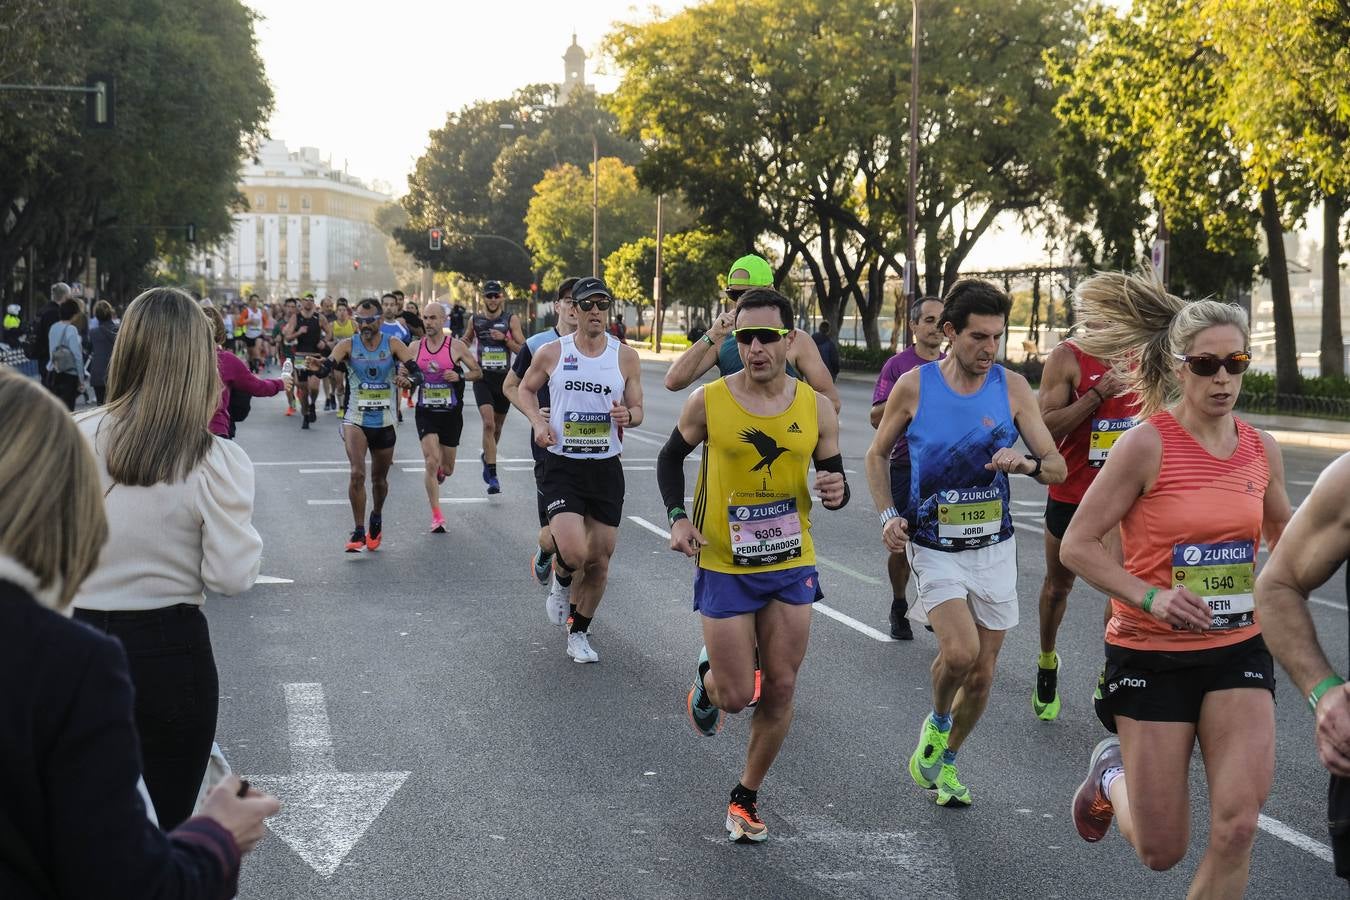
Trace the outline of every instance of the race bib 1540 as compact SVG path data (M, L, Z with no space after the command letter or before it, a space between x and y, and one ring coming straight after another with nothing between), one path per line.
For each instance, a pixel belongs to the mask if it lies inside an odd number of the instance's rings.
M1172 586L1186 586L1194 594L1203 597L1212 614L1211 629L1228 629L1243 627L1254 624L1254 597L1253 593L1255 550L1254 542L1247 540L1208 544L1198 543L1174 545L1172 560Z

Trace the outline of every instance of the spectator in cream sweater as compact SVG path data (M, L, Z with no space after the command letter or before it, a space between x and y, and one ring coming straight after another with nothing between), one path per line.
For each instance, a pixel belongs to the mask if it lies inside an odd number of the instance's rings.
M76 618L120 639L128 655L146 784L162 826L170 830L190 816L207 764L215 732L218 700L217 673L203 607L205 590L232 596L250 588L258 574L263 543L251 523L255 483L251 461L239 446L208 431L222 392L211 325L189 295L176 289L158 288L141 293L126 311L109 366L106 406L76 418L93 451L104 493L110 536L97 565L74 600Z

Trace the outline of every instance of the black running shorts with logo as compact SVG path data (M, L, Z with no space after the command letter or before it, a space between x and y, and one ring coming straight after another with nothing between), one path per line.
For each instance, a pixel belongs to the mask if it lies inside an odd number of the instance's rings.
M396 445L396 431L394 426L376 427L369 427L358 425L354 423L344 422L342 428L358 428L365 436L368 445L368 449L373 451L391 449Z
M1204 697L1208 692L1240 688L1263 688L1275 693L1275 677L1273 660L1260 634L1249 639L1226 647L1176 652L1144 651L1106 644L1106 660L1094 700L1098 718L1109 731L1116 732L1115 717L1119 715L1140 721L1198 723Z
M415 419L419 442L430 434L435 434L438 438L439 445L445 447L458 447L463 425L463 406L457 405L448 409L435 409L416 407Z
M549 522L543 491L541 487L546 460L536 455L534 466L534 478L536 482L537 508L539 524L541 528L548 526ZM543 450L543 456L552 455ZM532 448L539 449L536 445L531 442Z
M499 374L491 374L484 372L482 378L472 382L475 405L480 406L491 405L495 414L504 414L509 410L511 405L504 392L505 373Z
M893 504L896 509L906 520L912 530L914 526L914 511L910 508L911 468L907 459L901 463L891 459L889 471L890 475L890 487Z
M621 461L618 456L599 460L578 460L548 452L538 486L540 501L549 520L561 513L575 513L613 527L618 527L621 523L625 484Z
M1058 540L1062 540L1079 505L1048 498L1044 516L1047 531Z

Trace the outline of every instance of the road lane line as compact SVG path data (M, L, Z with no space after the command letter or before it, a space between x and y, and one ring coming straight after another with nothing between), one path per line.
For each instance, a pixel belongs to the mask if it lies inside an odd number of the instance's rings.
M465 498L439 497L441 503L459 504L478 503L490 503L489 498ZM348 505L350 501L347 499L337 499L307 500L307 504L313 506L336 505Z
M333 752L331 731L322 686L318 683L288 683L284 685L293 769L303 771L336 772Z
M880 642L886 643L897 642L893 638L833 608L822 602L817 602L812 606L817 611L835 620L864 635Z
M642 517L630 514L627 518L647 530L658 536L668 540L670 539L670 533L659 527Z
M859 572L845 565L823 557L817 554L816 559L818 563L825 567L845 574L865 583L873 585L882 585L882 580Z
M255 580L255 584L290 584L295 582L291 579L282 578L274 576L260 574Z
M1260 829L1328 863L1333 863L1333 856L1331 848L1291 828L1283 823L1261 813L1258 817L1258 825Z
M890 643L895 641L891 637L821 602L816 602L812 606L822 614L835 620L864 635L880 642ZM640 516L630 515L627 518L652 533L667 540L670 538L670 533ZM825 563L828 567L832 567L865 581L877 584L881 582L836 563ZM825 562L818 557L817 562Z
M350 474L350 468L300 468L298 474Z
M1312 603L1343 612L1347 612L1347 605L1319 597L1313 596L1308 599Z
M662 438L656 438L643 434L639 433L632 429L625 429L623 437L625 441L631 438L647 444L658 446L664 446L666 439Z

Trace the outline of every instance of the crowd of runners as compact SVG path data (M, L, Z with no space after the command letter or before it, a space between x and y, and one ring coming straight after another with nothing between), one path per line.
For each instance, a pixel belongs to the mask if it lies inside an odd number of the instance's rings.
M1194 896L1238 896L1245 886L1257 821L1274 773L1274 661L1263 640L1255 562L1262 542L1274 549L1292 515L1278 443L1232 415L1250 355L1247 314L1217 301L1181 302L1150 277L1102 273L1079 285L1075 297L1079 328L1048 356L1039 390L997 362L1012 302L988 282L967 279L909 309L914 343L888 361L875 385L865 469L891 585L890 634L911 641L917 624L936 637L928 709L904 769L941 806L970 806L978 793L959 778L958 759L986 708L1005 636L1020 620L1011 485L1015 475L1049 485L1043 540L1046 570L1037 605L1040 648L1028 718L1053 722L1061 713L1057 637L1077 578L1102 591L1105 650L1094 707L1108 735L1087 755L1088 775L1068 803L1082 838L1099 842L1113 822L1149 869L1169 869L1185 855L1189 838L1189 759L1198 743L1211 793L1209 842L1191 888ZM416 306L395 292L355 303L303 297L266 310L254 297L228 313L239 348L256 372L281 364L289 401L307 430L323 408L334 412L350 465L351 553L379 549L398 424L409 407L421 447L431 532L445 532L439 485L455 471L468 383L481 421L481 476L488 494L501 493L497 462L502 429L512 405L529 421L539 530L530 570L543 589L546 619L565 634L565 654L579 664L600 660L591 637L624 513L624 432L646 425L639 354L612 335L613 295L602 279L566 278L553 301L554 326L527 338L500 282L485 283L478 310L453 329L444 303ZM814 342L800 329L767 261L752 254L733 263L726 279L727 310L669 368L663 386L681 392L716 367L720 376L689 393L658 456L655 476L670 527L670 549L694 560L692 599L704 638L683 703L694 732L713 738L727 715L753 708L745 765L729 797L725 827L733 841L763 841L769 836L757 796L792 723L796 679L807 649L812 604L823 597L812 534L812 507L841 510L852 496L839 444L840 396ZM685 460L702 448L692 503L686 500ZM1312 705L1336 685L1321 671Z

